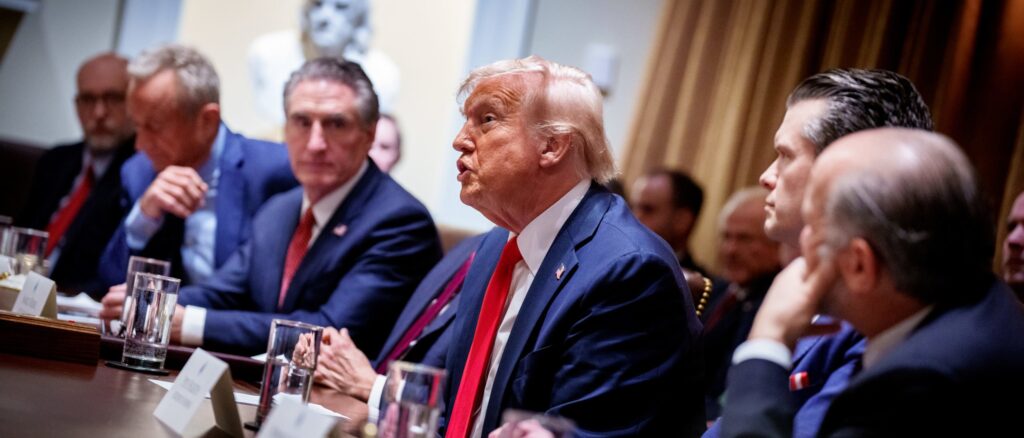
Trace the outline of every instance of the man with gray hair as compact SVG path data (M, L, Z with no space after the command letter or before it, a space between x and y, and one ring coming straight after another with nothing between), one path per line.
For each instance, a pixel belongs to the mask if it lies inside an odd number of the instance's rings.
M417 284L441 257L439 237L425 207L373 164L368 154L379 115L376 96L368 78L357 64L332 58L317 58L301 66L285 85L285 137L292 170L302 186L269 199L254 217L246 241L208 281L182 288L170 335L190 345L250 355L265 350L272 321L278 318L343 329L368 357L376 356Z
M1012 402L1024 389L1024 338L1011 335L1024 331L1024 313L1007 286L990 272L994 242L993 229L973 171L965 155L947 137L919 130L887 128L847 135L823 152L813 167L802 207L803 229L800 240L803 256L782 271L770 290L751 330L750 341L791 351L798 337L810 330L814 315L821 312L847 321L868 338L862 368L830 405L818 436L1013 436L1024 432ZM758 436L791 436L795 406L786 388L788 370L779 361L768 358L741 359L730 373L728 414L735 421L758 427Z
M704 427L698 339L701 327L672 250L661 239L637 221L621 198L602 188L615 172L603 125L602 96L587 73L533 56L524 59L501 61L473 70L460 88L465 123L452 144L461 155L456 164L462 200L501 228L484 238L464 282L460 308L453 323L454 332L467 334L452 339L445 368L449 371L446 436L463 438L498 433L502 411L511 408L562 416L573 420L582 436L696 436Z
M126 162L122 169L123 207L129 214L108 245L99 268L103 287L124 283L129 256L137 255L171 261L174 275L187 284L205 281L220 267L245 239L255 212L270 196L294 187L296 183L289 169L286 151L280 144L248 139L229 130L221 121L218 76L210 62L194 49L178 45L166 45L143 52L128 65L130 82L127 101L131 117L137 128L136 148L142 152ZM105 298L108 310L119 308L124 294L123 288L117 286ZM120 317L112 312L103 315L109 318Z

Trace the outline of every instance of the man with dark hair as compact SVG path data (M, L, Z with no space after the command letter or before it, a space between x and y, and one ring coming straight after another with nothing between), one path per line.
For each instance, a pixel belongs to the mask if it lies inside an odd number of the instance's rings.
M38 163L28 203L17 219L16 224L23 227L46 230L50 233L45 255L51 267L50 276L62 291L95 290L96 272L100 256L124 216L120 207L121 165L134 154L134 128L128 116L125 100L129 82L126 59L108 52L91 58L82 64L76 76L77 93L73 102L85 138L77 143L54 147L43 154Z
M276 318L300 321L322 326L344 328L369 357L376 356L414 288L441 256L439 238L426 208L372 163L367 154L374 137L378 113L377 99L369 79L356 63L320 57L301 66L285 84L285 140L292 169L301 186L269 199L254 218L246 241L209 280L181 289L171 329L171 339L220 351L253 354L265 350L271 322Z
M1003 277L1017 295L1020 300L1024 302L1024 191L1016 197L1007 220L1007 233L1002 251L1003 259Z
M757 436L791 436L795 405L786 388L785 352L791 351L798 337L811 330L814 315L820 311L849 322L868 339L861 369L829 407L818 436L1016 436L1024 431L1011 401L1024 390L1024 339L1006 334L1024 332L1024 311L1004 283L990 273L994 236L974 173L965 155L946 137L919 130L886 128L852 134L837 141L814 163L802 209L805 224L800 241L804 256L785 269L769 291L746 344L780 352L776 357L743 355L739 349L730 377L725 432L735 423L757 431Z
M777 157L761 176L761 184L767 189L765 231L768 236L782 244L784 253L800 254L799 237L804 224L800 211L811 167L820 152L824 150L836 139L860 130L891 126L930 130L932 126L929 110L910 81L897 73L884 70L834 69L808 77L797 86L787 100L787 112L775 136L774 145ZM790 379L791 392L799 407L793 422L793 437L815 437L830 402L846 385L850 377L859 366L865 346L864 338L848 324L840 324L839 332L830 335L807 337L798 342L793 352L783 355L791 368ZM730 424L727 436L741 436L747 433L757 433L756 425L732 421L729 417L729 394L727 389L723 421L711 429L706 436L718 436L719 425ZM778 357L777 351L748 350L745 354ZM817 320L818 326L834 328L836 323L823 316ZM733 364L741 352L742 344L733 356Z
M188 284L205 280L228 259L246 237L253 216L267 198L296 186L296 182L289 169L286 150L279 144L249 139L232 132L222 123L219 99L219 77L208 59L192 48L171 44L144 51L129 63L128 72L131 78L127 103L137 130L136 146L141 153L126 162L122 170L122 207L128 215L106 248L99 266L101 288L124 283L129 257L135 255L171 261L173 275ZM114 307L124 297L123 287L116 287L108 294Z
M703 202L703 189L688 175L679 171L662 169L647 173L635 182L631 196L631 209L639 221L665 240L674 251L681 266L708 277L708 272L696 263L688 249L689 238L700 214Z

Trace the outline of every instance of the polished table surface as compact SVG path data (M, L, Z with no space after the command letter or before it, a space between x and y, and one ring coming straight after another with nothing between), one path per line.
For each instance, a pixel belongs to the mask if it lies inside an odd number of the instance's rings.
M148 380L153 379L172 381L176 373L172 371L171 376L155 376L106 367L101 358L94 366L0 353L0 437L37 436L99 436L122 437L177 436L152 415L166 391ZM352 398L317 386L310 400L354 419L350 422L340 422L340 429L353 434L366 419L366 405ZM215 427L212 407L207 399L189 426L185 436L227 436ZM238 404L239 414L243 422L253 420L256 406ZM235 382L235 391L255 395L259 389L251 384ZM246 430L246 437L254 434Z

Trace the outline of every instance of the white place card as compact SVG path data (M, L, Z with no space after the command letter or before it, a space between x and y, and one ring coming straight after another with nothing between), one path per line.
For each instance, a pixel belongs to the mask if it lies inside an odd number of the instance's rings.
M227 363L200 349L196 349L188 360L173 384L156 408L153 415L179 435L184 434L186 428L195 416L207 394L210 392L216 424L221 430L234 437L243 437L243 431L232 389L232 381Z
M13 269L14 263L14 259L8 256L0 255L0 273L5 273L13 275L14 271Z
M15 313L26 314L33 316L42 316L44 308L51 300L55 301L56 289L54 281L47 278L34 272L29 272L11 310Z
M336 418L318 413L314 409L303 404L298 400L288 399L283 399L270 412L268 416L261 425L258 437L267 438L291 438L324 437L329 435L335 426Z

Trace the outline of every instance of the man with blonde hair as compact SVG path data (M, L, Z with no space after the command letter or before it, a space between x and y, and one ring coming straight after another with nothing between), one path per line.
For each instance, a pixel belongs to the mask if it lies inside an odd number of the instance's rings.
M590 436L695 436L704 426L697 340L701 328L672 249L635 219L623 201L600 186L616 173L603 127L602 95L585 72L536 57L502 61L473 70L460 89L466 121L452 144L460 154L457 164L462 200L504 230L489 234L481 244L463 287L463 296L453 329L465 335L453 340L446 363L449 372L446 437L479 437L497 430L503 410L513 408L566 417L574 421L580 433Z

